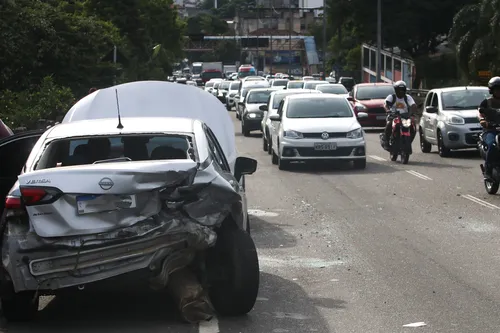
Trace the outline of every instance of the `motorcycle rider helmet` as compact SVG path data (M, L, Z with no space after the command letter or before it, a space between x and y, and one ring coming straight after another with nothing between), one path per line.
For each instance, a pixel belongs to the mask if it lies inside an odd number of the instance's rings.
M492 94L493 94L493 90L496 88L500 88L500 77L498 76L491 78L488 83L489 93Z
M395 82L393 85L393 86L396 91L400 90L398 91L406 92L407 88L406 83L403 81L402 80Z

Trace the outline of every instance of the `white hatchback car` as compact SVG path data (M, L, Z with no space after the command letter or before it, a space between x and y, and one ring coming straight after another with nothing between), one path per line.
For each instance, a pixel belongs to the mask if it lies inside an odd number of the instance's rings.
M343 97L331 94L303 94L292 96L286 96L279 106L277 114L268 117L274 122L271 128L272 156L272 163L278 165L281 170L286 169L294 161L329 160L336 160L353 161L355 169L364 169L366 165L366 144L363 130L349 102ZM360 112L357 116L361 118L369 116L365 113Z

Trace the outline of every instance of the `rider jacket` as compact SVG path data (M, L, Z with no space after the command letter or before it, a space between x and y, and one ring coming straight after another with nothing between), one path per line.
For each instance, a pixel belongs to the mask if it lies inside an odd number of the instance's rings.
M479 111L479 118L480 122L484 129L485 130L490 130L495 129L494 123L497 122L493 119L487 115L482 113ZM479 110L484 109L492 108L499 109L500 109L500 100L493 97L491 97L484 100L483 100L479 106Z

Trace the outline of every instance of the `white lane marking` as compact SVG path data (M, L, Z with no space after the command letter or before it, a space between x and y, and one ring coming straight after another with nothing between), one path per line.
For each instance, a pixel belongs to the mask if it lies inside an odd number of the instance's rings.
M380 161L387 161L387 160L378 156L374 155L369 155L367 156L375 160Z
M478 204L491 209L500 209L500 207L497 206L485 201L468 194L464 194L466 195L462 195L462 197Z
M414 176L424 180L432 180L431 178L427 176L417 172L413 170L407 170L406 172Z
M336 266L345 264L341 260L328 261L316 258L304 258L293 256L289 257L285 259L276 258L262 255L259 255L259 262L262 267L269 267L273 268L282 267L310 268L322 268Z
M215 317L214 317L209 321L204 321L199 323L199 333L220 333L218 319Z
M258 217L275 217L280 215L277 213L267 211L256 209L248 209L248 214Z

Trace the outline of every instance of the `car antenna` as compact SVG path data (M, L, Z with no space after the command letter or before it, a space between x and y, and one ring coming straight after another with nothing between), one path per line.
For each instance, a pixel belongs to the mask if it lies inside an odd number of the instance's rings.
M116 99L117 105L118 123L117 129L123 129L124 127L121 122L120 108L119 103L118 92L116 88L115 89Z

